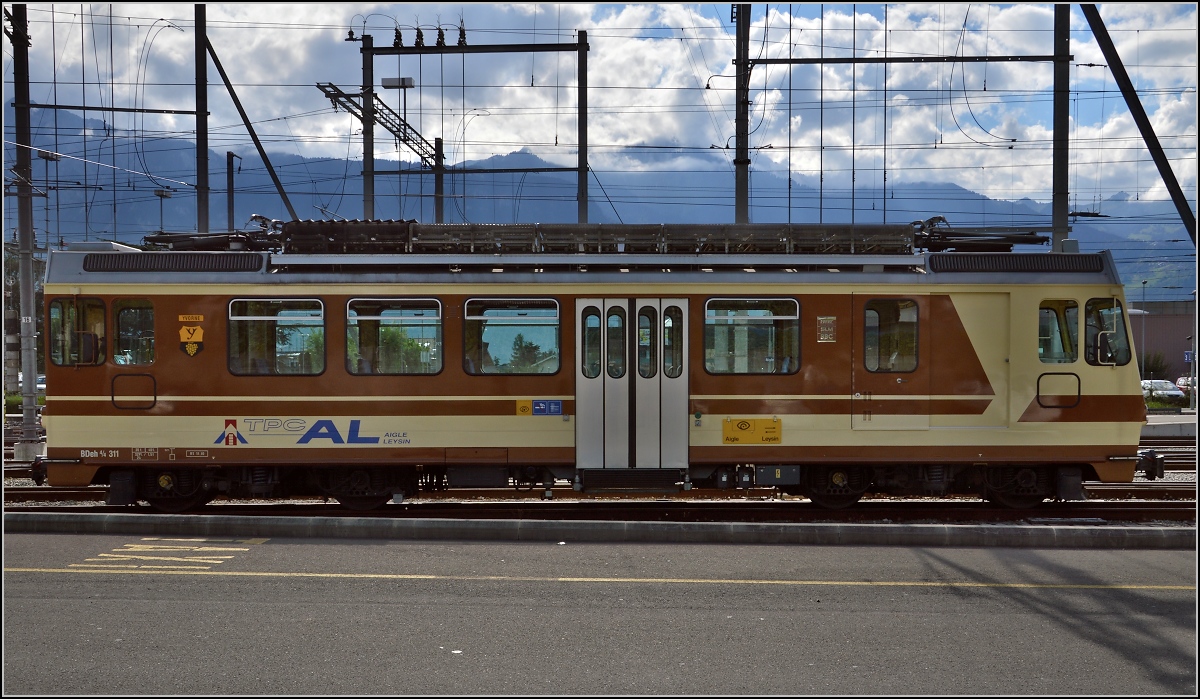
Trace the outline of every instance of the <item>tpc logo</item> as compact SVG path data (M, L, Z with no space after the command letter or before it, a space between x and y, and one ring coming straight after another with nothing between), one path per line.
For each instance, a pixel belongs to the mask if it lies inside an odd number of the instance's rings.
M214 444L229 446L236 446L239 444L247 444L247 441L238 430L236 419L225 419L225 429L220 436L215 440Z

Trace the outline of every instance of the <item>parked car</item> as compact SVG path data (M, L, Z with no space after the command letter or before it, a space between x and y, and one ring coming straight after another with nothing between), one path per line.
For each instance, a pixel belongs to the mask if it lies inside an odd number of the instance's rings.
M1168 380L1142 380L1141 383L1143 394L1146 399L1171 400L1181 400L1186 398L1185 394L1180 389L1180 388Z
M42 394L44 394L46 390L46 380L44 374L38 374L36 377L36 391ZM17 374L17 383L20 391L23 387L23 374L19 371Z
M1188 376L1178 377L1175 383L1178 388L1185 394L1190 394L1194 387L1195 378Z

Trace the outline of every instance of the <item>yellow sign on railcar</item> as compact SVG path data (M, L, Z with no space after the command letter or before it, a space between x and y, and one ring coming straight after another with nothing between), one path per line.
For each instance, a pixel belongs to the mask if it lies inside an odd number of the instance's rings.
M753 445L768 444L780 444L782 439L782 424L778 418L765 419L727 418L722 424L723 444Z
M194 356L204 348L203 338L204 332L202 326L183 326L179 328L180 344L180 349L190 356Z

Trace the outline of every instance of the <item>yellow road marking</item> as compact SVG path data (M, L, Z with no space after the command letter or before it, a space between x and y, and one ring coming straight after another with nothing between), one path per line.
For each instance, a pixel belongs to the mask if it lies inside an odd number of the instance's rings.
M232 557L180 557L158 556L141 556L110 554L99 554L99 558L90 558L84 560L89 562L96 561L110 560L127 561L170 561L186 563L195 563L218 564L222 563Z
M643 584L750 585L807 586L964 588L987 589L1138 590L1182 591L1196 591L1196 585L1126 584L992 583L961 581L832 581L810 580L675 578L496 576L473 576L417 574L351 573L221 571L130 569L132 570L36 568L9 567L4 569L4 573L82 573L195 575L214 576L276 578L352 579L381 580L492 582L606 583Z
M156 537L142 537L141 541L171 541L201 543L239 543L249 545L260 545L265 543L270 540L266 538L236 539L210 538L178 538Z
M119 551L191 551L199 552L216 551L238 551L242 552L251 550L249 548L239 547L186 546L174 545L133 544L127 544L121 549L116 549Z

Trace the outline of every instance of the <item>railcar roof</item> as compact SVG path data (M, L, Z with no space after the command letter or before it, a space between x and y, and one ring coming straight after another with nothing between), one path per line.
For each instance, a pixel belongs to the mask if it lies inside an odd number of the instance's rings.
M424 224L414 221L270 221L258 216L261 230L212 234L162 233L146 236L146 250L113 243L89 243L51 254L46 282L267 284L438 283L556 283L561 284L708 283L915 283L1079 283L1120 283L1109 254L1012 254L1014 244L1045 244L1046 238L1035 231L996 228L985 230L955 229L942 217L902 224Z
M1111 253L919 253L906 255L658 253L419 254L287 253L256 251L144 251L114 244L103 250L94 245L84 250L51 251L46 274L46 284L263 284L283 286L290 284L421 283L547 283L560 284L707 283L802 283L1041 284L1121 284Z

